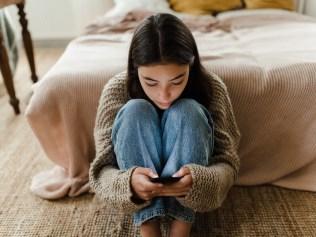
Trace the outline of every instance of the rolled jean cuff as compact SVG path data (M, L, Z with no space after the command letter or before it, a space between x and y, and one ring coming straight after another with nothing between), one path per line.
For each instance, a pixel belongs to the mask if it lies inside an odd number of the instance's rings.
M162 216L166 216L166 209L162 208L160 209L155 209L149 212L144 212L141 214L134 214L133 217L134 215L133 221L135 225L139 226L146 221L147 221L153 218Z
M143 223L153 218L158 217L164 217L168 216L173 218L179 220L190 223L194 223L195 219L195 213L192 215L188 215L184 213L180 213L171 209L166 209L162 208L160 209L156 209L149 212L145 212L141 214L134 214L133 219L134 224L138 226L139 226Z

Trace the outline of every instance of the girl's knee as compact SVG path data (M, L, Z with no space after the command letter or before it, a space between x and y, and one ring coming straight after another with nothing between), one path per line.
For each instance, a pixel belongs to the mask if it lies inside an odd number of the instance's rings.
M154 106L148 101L144 99L131 99L122 107L121 111L130 118L133 119L137 119L139 116L140 118L143 117L150 116L150 114L156 113Z
M144 99L132 99L127 102L119 111L116 116L113 126L112 131L112 137L114 140L118 131L123 131L124 135L128 131L133 133L137 130L133 131L139 126L134 125L140 124L146 127L146 123L150 125L154 120L158 124L158 115L156 110L151 103Z
M208 115L206 110L201 107L203 106L199 104L196 100L187 98L182 98L175 102L168 110L168 117L170 116L177 121L183 120L193 122L197 122L203 118L206 122L208 119Z

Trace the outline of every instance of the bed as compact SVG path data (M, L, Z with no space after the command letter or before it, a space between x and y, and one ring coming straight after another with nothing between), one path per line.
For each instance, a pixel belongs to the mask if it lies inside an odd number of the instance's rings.
M316 19L286 10L274 9L259 9L255 10L243 9L219 13L215 16L207 15L200 16L176 13L164 5L159 5L156 10L170 12L179 16L191 29L197 42L202 61L207 69L214 72L222 78L228 88L236 118L242 137L238 152L241 160L241 168L236 185L251 185L270 184L297 190L316 191L316 34ZM129 43L135 26L145 17L153 13L152 9L133 9L126 7L120 9L116 8L89 25L85 33L72 41L67 47L63 55L42 79L33 86L33 94L25 113L27 120L45 153L48 159L54 162L55 166L36 175L32 180L31 191L42 198L55 199L67 196L76 196L89 191L88 176L89 166L95 155L93 136L93 131L98 102L103 87L112 76L125 70Z

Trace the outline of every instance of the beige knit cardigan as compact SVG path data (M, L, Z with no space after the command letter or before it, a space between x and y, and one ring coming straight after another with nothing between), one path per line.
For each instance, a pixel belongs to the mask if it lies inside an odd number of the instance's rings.
M215 127L214 131L215 141L213 156L215 163L207 167L195 164L186 164L192 174L193 182L192 187L186 197L176 198L181 204L196 211L203 212L212 210L220 207L232 185L237 178L240 162L237 152L240 137L240 133L236 123L227 89L223 81L214 74L212 74L211 85L212 83L213 97L209 109L212 115ZM104 87L99 103L96 119L94 134L96 149L96 156L90 167L89 178L90 186L99 198L114 208L119 209L127 213L132 213L150 204L150 201L146 201L140 204L134 203L131 199L132 195L131 184L131 175L136 166L125 171L119 170L114 164L113 160L115 159L111 137L112 126L116 115L119 110L130 98L127 93L126 80L126 71L113 77Z

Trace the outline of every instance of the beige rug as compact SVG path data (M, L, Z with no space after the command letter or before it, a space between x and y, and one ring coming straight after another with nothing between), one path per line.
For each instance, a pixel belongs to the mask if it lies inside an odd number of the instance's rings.
M67 198L57 201L51 201L41 200L29 192L31 177L38 172L52 166L41 150L29 127L23 115L15 116L12 109L8 104L8 97L3 87L2 78L0 77L0 223L0 236L90 236L94 237L103 236L117 237L138 236L140 232L132 225L131 217L110 209L106 204L99 201L92 195L84 195L75 199ZM289 190L268 186L258 187L234 187L229 193L227 198L222 207L210 213L198 215L197 220L192 231L192 236L232 236L236 237L243 236L316 236L316 193ZM21 58L15 82L17 94L21 102L21 110L25 112L25 107L31 92L28 68L24 57ZM62 50L44 49L37 49L37 57L39 76L43 75L61 54ZM164 222L164 234L168 233Z

